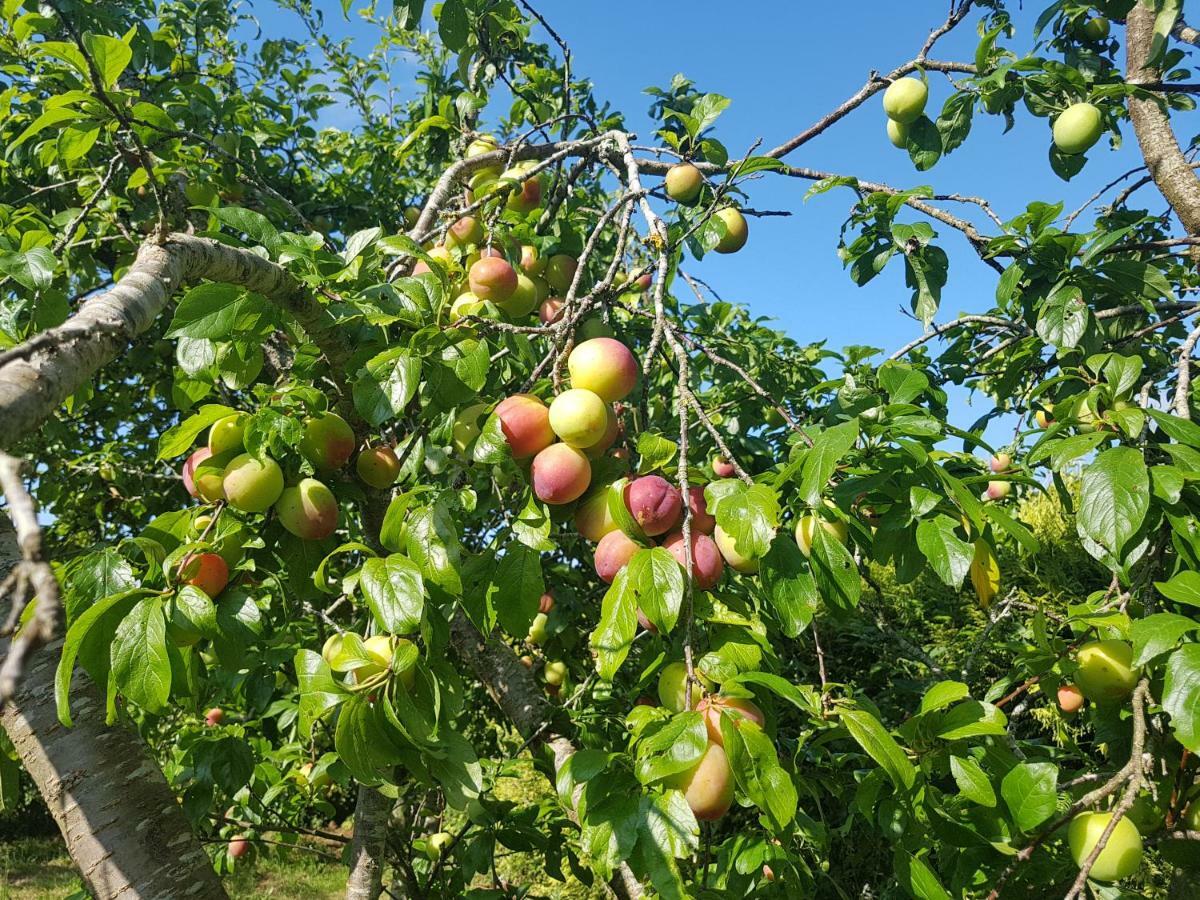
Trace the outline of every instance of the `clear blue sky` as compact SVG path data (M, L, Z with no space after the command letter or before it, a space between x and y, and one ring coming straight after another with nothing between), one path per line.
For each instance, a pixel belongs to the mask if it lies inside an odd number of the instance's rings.
M701 90L722 93L733 101L718 123L717 135L736 156L759 138L770 148L802 130L859 89L872 69L884 72L914 56L931 29L945 20L946 0L898 3L843 4L766 0L732 5L711 0L539 0L535 4L572 47L577 74L592 78L597 96L623 112L644 143L652 138L645 87L667 84L677 71L691 78ZM836 254L838 231L854 197L846 188L802 201L810 182L769 175L749 187L754 208L792 210L792 218L752 219L749 245L735 256L712 255L690 267L728 299L747 303L755 314L771 316L798 342L826 339L831 348L867 343L891 352L920 334L920 325L901 313L909 299L899 259L864 289L853 286ZM1049 124L1018 107L1017 126L1005 136L1001 118L978 115L968 142L927 172L916 172L905 154L888 143L879 94L829 131L786 158L791 164L848 174L902 188L928 184L938 191L985 196L1006 220L1033 200L1064 201L1069 213L1101 186L1139 163L1132 131L1125 129L1130 146L1110 151L1107 137L1091 151L1087 168L1069 184L1058 179L1048 166ZM937 322L991 306L997 279L954 229L934 223L952 264ZM980 14L974 12L934 49L935 59L973 60ZM338 0L320 0L331 36L353 35L365 49L373 31L356 18L344 20ZM1021 54L1032 47L1032 25L1046 2L1010 3L1018 33L1007 45ZM929 110L935 114L951 91L943 76L932 72ZM283 13L262 8L266 33L297 32ZM953 419L962 426L978 418L963 392L955 394ZM1153 186L1141 189L1140 201L1155 212L1166 208ZM952 211L977 220L985 235L996 227L965 206Z

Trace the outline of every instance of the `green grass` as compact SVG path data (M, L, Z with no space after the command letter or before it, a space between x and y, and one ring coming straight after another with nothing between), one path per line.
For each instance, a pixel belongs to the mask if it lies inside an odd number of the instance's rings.
M46 900L65 897L82 886L69 858L64 851L61 841L56 838L24 838L0 843L0 900Z

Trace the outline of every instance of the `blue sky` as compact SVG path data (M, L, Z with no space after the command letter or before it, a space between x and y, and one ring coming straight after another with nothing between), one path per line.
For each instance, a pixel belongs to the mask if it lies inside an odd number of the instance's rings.
M720 119L715 133L736 156L759 138L769 148L804 129L860 88L871 70L886 71L914 56L931 29L945 20L946 1L860 3L851 17L846 5L761 0L740 4L707 0L539 0L536 5L572 47L576 73L592 78L597 96L623 112L644 143L652 138L645 87L666 84L680 71L702 90L721 93L734 101ZM920 325L902 313L910 300L898 259L865 288L854 287L836 254L838 231L854 197L846 188L804 201L810 182L768 175L749 187L754 208L791 210L792 218L752 219L749 243L738 255L709 257L688 267L728 299L748 304L755 314L769 316L799 342L826 339L830 347L867 343L890 352L920 334ZM1048 167L1049 123L1018 108L1016 127L1005 136L1001 118L978 115L968 142L927 172L916 172L905 153L889 145L879 94L828 131L786 158L792 164L846 174L899 187L932 185L936 191L985 196L1005 220L1034 200L1063 201L1070 212L1097 189L1140 162L1132 132L1125 128L1128 146L1110 151L1107 137L1091 151L1087 168L1070 183L1061 181ZM952 263L937 322L991 306L996 278L954 229L934 223ZM973 60L980 14L973 13L934 49L935 59ZM373 31L355 18L344 20L338 0L319 0L331 36L353 35L366 50ZM1005 44L1021 54L1033 46L1032 23L1047 3L1010 4L1019 33ZM942 75L931 73L930 112L935 112L952 91ZM954 421L969 425L982 410L967 409L965 391L954 394ZM285 14L260 8L267 34L289 27ZM1141 189L1140 201L1159 212L1166 206L1152 186ZM984 233L995 233L995 226L957 204L953 212L979 220Z

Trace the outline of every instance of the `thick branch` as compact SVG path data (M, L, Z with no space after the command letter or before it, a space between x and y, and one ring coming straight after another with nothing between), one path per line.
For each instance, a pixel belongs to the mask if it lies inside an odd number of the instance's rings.
M68 397L88 382L95 372L124 352L130 341L148 329L184 284L201 279L238 285L267 297L295 318L326 355L333 379L344 379L351 348L337 335L335 322L304 285L279 266L247 250L231 247L213 240L182 234L171 234L163 244L143 244L133 265L112 289L87 299L71 319L0 355L0 419L5 426L0 434L0 449L10 448L33 431Z
M1129 113L1148 171L1189 234L1195 236L1200 235L1200 181L1185 157L1172 130L1169 117L1164 107L1156 100L1133 95L1128 100ZM1161 82L1161 72L1147 64L1154 34L1155 12L1142 1L1127 16L1127 61L1126 82L1139 85L1154 84Z

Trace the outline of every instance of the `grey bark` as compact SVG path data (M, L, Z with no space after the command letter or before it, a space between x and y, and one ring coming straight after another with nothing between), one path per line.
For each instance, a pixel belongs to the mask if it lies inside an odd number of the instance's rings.
M375 788L359 785L354 820L354 837L351 852L351 864L346 893L347 900L376 900L382 892L382 881L388 826L391 814L392 802Z
M100 900L224 900L226 893L159 768L140 738L126 727L105 725L105 695L78 669L72 687L73 729L58 723L54 700L54 676L61 640L46 645L32 660L11 702L5 708L0 720L60 829L68 851L89 890ZM0 514L0 580L20 557L14 532L7 518ZM7 652L7 641L0 643L0 652Z

